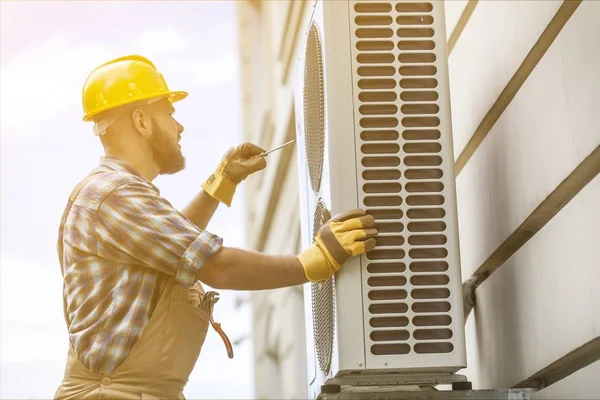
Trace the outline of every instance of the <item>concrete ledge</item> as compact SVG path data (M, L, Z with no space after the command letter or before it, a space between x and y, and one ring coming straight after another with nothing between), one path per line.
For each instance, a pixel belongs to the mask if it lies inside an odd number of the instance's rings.
M328 400L438 400L465 400L469 399L478 400L527 400L531 398L531 391L520 389L499 389L495 390L476 390L454 391L449 390L445 391L392 391L370 392L351 392L336 394L323 394L317 399Z

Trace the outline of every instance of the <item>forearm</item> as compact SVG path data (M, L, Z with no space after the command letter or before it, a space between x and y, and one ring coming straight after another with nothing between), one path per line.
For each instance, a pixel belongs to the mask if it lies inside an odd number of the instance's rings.
M203 190L201 190L187 206L181 212L193 223L202 230L206 229L209 222L217 209L219 204L218 200L214 199Z
M302 265L296 256L276 256L233 248L223 248L209 259L199 272L197 278L210 286L220 289L243 290L264 290L299 285L307 282Z

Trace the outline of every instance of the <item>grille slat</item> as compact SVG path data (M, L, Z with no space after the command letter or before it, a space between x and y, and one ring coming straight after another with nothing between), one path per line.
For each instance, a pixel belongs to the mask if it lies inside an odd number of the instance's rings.
M365 255L367 266L366 292L370 302L367 320L370 327L370 350L372 355L448 353L453 350L450 312L448 262L446 211L446 189L442 155L446 151L441 142L443 131L440 118L440 87L436 38L438 34L434 25L435 1L404 1L378 2L356 1L352 10L355 49L353 59L356 77L357 120L362 129L360 133L361 197L362 205L374 219L379 232L374 250ZM397 304L408 304L408 310ZM404 319L408 312L412 317Z

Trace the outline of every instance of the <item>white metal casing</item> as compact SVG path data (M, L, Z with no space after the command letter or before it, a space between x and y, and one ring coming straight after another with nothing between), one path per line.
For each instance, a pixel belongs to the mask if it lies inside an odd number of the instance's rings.
M309 25L304 27L303 43L295 71L295 100L302 239L303 249L312 244L314 215L318 199L322 200L333 215L353 208L364 208L374 215L380 232L376 249L368 255L351 259L335 277L335 321L331 364L327 374L320 369L315 347L310 283L305 286L308 370L311 397L315 397L321 384L331 377L351 372L402 371L454 372L466 366L452 138L443 1L314 1ZM305 52L310 31L315 25L319 35L323 75L325 128L323 164L320 186L316 192L312 188L306 148L306 125L305 115L304 92Z

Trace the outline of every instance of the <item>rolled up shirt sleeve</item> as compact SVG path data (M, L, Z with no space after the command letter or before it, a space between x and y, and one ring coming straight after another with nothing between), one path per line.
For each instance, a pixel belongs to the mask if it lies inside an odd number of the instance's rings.
M114 189L102 202L98 210L97 227L97 237L98 254L118 262L136 264L157 270L174 276L177 283L186 288L194 283L196 274L204 265L208 259L222 248L222 239L216 235L197 227L157 192L141 182L128 182Z

